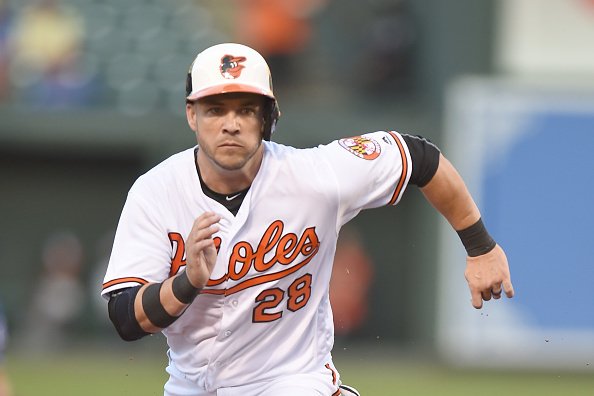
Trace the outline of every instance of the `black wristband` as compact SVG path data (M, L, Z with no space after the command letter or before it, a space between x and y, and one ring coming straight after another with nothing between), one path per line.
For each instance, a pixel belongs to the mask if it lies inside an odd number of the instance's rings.
M189 279L185 270L175 277L172 283L172 290L175 297L181 302L185 304L190 304L196 297L199 293L201 289L193 286L189 280Z
M172 324L178 317L173 316L168 313L161 302L160 295L160 290L162 286L162 282L158 284L150 284L144 291L142 298L142 304L145 314L152 324L160 328L165 328Z
M479 256L490 252L497 244L487 231L480 217L478 221L469 227L457 232L467 252L468 256L473 257Z

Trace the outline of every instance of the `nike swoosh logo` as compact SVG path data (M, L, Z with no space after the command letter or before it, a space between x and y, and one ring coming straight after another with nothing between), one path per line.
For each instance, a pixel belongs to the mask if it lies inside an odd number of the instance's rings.
M242 194L240 193L237 194L232 196L227 196L225 197L227 201L230 201L234 199L240 195Z

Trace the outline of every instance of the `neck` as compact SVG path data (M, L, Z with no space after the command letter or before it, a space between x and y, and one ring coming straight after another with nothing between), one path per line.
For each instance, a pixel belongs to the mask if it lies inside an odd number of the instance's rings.
M234 170L225 169L221 167L205 155L201 155L200 150L197 150L196 159L202 181L210 189L215 192L222 194L232 194L246 189L250 187L260 167L263 156L261 152L249 161L242 168Z

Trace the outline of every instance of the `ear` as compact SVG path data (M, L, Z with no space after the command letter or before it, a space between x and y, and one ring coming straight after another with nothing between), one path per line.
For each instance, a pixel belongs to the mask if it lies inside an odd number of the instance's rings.
M195 132L197 132L196 117L196 108L195 103L190 102L186 102L186 115L188 124L191 129Z

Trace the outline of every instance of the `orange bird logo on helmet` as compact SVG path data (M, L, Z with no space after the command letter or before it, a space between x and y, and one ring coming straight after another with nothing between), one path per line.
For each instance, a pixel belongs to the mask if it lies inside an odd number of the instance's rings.
M241 74L242 70L245 66L240 63L246 61L246 58L242 56L238 56L226 55L221 58L220 71L223 77L227 79L233 79L238 78Z

